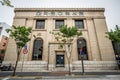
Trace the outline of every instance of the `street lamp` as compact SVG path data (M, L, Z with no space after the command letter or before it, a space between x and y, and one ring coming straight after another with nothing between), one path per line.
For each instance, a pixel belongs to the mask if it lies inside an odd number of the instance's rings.
M83 58L83 54L84 56L82 45L82 41L79 41L80 47L80 51L79 49L81 58L82 68L82 75L86 74L84 72L84 67Z

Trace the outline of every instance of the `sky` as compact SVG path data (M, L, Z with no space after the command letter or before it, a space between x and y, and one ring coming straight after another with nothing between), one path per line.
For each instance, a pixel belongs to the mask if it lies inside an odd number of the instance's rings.
M14 6L15 7L13 8L8 7L6 6L2 6L0 3L0 22L5 22L11 26L13 22L14 14L14 8L95 8L105 8L105 13L107 26L109 30L112 29L116 28L115 27L115 25L119 25L120 26L120 0L10 0L11 2Z

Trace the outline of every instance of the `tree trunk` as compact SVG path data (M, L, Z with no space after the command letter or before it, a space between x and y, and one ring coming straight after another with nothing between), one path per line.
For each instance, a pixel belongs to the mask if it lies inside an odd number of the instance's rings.
M19 47L17 47L17 59L15 65L14 71L12 76L15 76L16 72L17 65L19 60L19 56L21 51L21 48Z
M69 47L72 47L70 43L69 45L68 43L67 48L65 48L66 52L66 54L68 62L69 74L70 76L71 74L70 66L71 60L70 62L71 58L71 54L72 50L70 49L73 49ZM68 54L69 54L69 55L68 56Z
M68 59L69 71L69 75L71 75L70 64L70 58L68 58L69 60Z
M17 59L15 65L14 71L12 76L15 76L17 66L19 58L19 54L17 57Z

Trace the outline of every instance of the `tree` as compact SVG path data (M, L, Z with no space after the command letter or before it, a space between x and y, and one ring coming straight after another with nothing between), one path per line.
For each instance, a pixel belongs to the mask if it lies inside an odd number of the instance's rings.
M4 6L5 5L9 7L13 7L13 6L10 1L11 0L0 0L0 3Z
M17 46L16 49L17 47L17 58L14 70L13 75L14 77L15 75L17 66L19 58L19 56L23 47L25 46L28 41L30 41L29 35L30 35L32 28L31 27L27 28L25 27L27 26L13 26L13 29L6 29L6 32L9 33L10 31L10 36L14 39Z
M79 28L74 27L60 26L59 32L49 32L54 35L55 38L62 48L64 48L65 52L66 56L67 54L67 59L69 67L69 76L70 74L70 70L71 56L73 44L73 40L74 42L75 37L80 37L78 36L82 35L82 32L77 29Z
M111 41L116 42L120 42L120 28L117 24L114 32L112 29L110 32L107 32L108 36L106 37L109 38Z
M117 24L116 27L114 31L112 30L110 30L112 31L105 33L109 35L105 37L109 38L111 41L112 41L114 50L116 55L120 55L120 46L119 48L120 40L120 28Z

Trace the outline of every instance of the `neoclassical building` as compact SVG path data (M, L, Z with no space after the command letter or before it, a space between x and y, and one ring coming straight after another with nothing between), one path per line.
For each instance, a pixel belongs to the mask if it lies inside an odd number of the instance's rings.
M59 31L59 26L62 25L66 25L69 27L76 27L80 30L81 30L83 34L79 37L74 39L73 45L71 62L70 67L71 67L71 71L80 71L82 70L81 65L81 59L79 56L80 51L80 46L82 46L84 55L83 60L84 58L84 63L85 71L99 71L112 70L116 69L115 55L113 49L111 42L108 38L106 38L107 27L104 14L105 9L103 8L15 8L14 13L15 11L15 16L14 18L13 25L18 26L23 26L32 27L32 32L30 36L28 37L31 37L31 41L27 43L28 53L26 54L21 53L17 70L19 71L23 70L24 71L44 72L45 71L68 71L68 64L64 49L60 47L58 43L56 41L53 35L50 34L50 31L56 32ZM6 53L5 52L4 64L10 63L14 64L16 60L16 46L14 40L10 38ZM36 38L33 37L35 34Z

